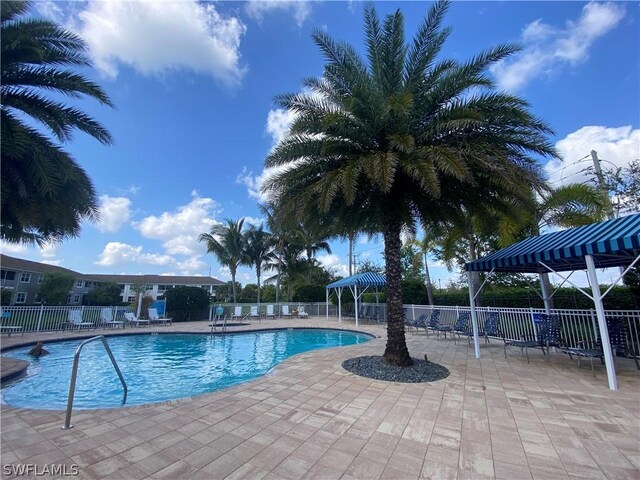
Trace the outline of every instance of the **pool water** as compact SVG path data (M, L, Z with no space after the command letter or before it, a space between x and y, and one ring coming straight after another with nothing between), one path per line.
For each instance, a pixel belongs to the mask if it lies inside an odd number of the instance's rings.
M125 406L138 405L202 394L227 387L262 376L283 360L296 354L322 348L357 344L369 341L371 336L348 331L309 329L291 329L216 335L192 334L153 334L106 337L127 384L128 390ZM26 376L11 382L2 389L2 401L11 406L39 409L66 409L74 353L82 340L46 343L44 348L51 353L36 359L28 355L29 347L9 351L4 356L30 361ZM74 409L123 407L123 388L101 342L92 342L84 347L80 356L74 403Z

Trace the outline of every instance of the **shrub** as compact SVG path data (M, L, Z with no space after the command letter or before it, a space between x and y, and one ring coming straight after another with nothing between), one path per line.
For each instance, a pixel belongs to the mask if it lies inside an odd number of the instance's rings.
M305 285L297 288L293 298L294 301L303 302L324 302L326 299L326 288L322 286L318 285Z
M209 297L206 291L198 287L192 287L180 286L167 291L165 297L167 302L168 316L172 317L175 322L198 320L208 317L209 301Z

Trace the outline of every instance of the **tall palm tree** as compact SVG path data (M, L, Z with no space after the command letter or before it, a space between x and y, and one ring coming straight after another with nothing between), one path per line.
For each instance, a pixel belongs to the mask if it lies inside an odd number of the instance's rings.
M279 106L296 113L289 135L279 143L266 159L266 167L285 167L269 178L264 187L285 215L311 221L318 213L335 216L348 224L357 212L383 235L386 269L388 318L387 343L383 358L388 364L406 366L413 364L406 345L402 316L400 252L402 228L414 230L417 224L444 220L465 202L481 204L493 202L497 192L518 196L532 185L543 188L540 165L529 155L556 156L555 150L546 137L551 131L543 122L530 114L526 102L515 96L496 92L488 74L488 67L519 50L517 46L503 45L480 54L466 62L436 59L450 31L441 25L449 3L437 2L430 9L411 43L405 45L404 18L399 10L381 22L373 5L365 5L366 63L349 44L335 42L324 31L315 31L313 39L326 58L324 76L304 80L305 93L280 95L276 99Z
M259 227L251 226L245 234L245 252L248 262L255 267L256 273L258 290L257 295L257 302L260 303L261 298L260 294L261 290L261 275L264 264L270 262L274 257L272 250L272 238L270 233L264 230L264 226L262 223Z
M248 260L245 247L246 243L243 231L244 219L240 219L236 221L229 219L225 219L225 223L213 226L210 232L201 234L198 238L199 242L206 243L208 253L213 253L221 265L229 267L232 279L232 289L233 301L235 304L237 300L236 283L236 276L238 267L243 264L248 264Z
M37 243L41 245L49 241L58 241L69 236L78 236L82 219L97 220L98 206L93 185L86 173L60 145L70 141L75 130L85 132L104 144L112 144L112 137L102 125L82 111L48 97L51 92L73 98L84 96L98 100L103 105L114 106L102 89L71 69L90 66L84 41L76 35L47 20L23 18L30 6L30 2L16 1L1 1L0 5L1 27L1 42L0 59L2 83L1 88L1 135L2 187L0 235L3 240L16 243ZM27 123L27 118L45 129L37 129Z
M300 223L294 231L293 236L294 236L293 241L299 243L303 248L309 262L319 252L324 251L330 255L332 252L329 243L325 239L324 235L319 233L319 229L312 229L304 223Z

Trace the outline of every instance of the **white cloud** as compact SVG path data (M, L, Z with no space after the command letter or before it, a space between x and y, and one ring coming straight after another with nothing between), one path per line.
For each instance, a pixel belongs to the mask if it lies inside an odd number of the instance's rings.
M247 216L244 217L244 222L245 226L253 225L254 226L258 227L262 224L264 224L264 220L262 218L258 218Z
M9 243L4 241L0 241L0 253L12 256L13 255L25 255L28 251L28 247L23 244L19 244Z
M591 2L583 7L581 15L577 21L568 20L563 28L559 28L543 23L541 18L525 26L521 35L521 40L526 47L522 52L491 67L492 73L496 76L499 87L508 90L517 90L523 87L532 79L543 74L549 75L566 64L574 65L584 61L588 58L588 50L597 39L616 27L625 15L624 6L612 2L602 3Z
M108 195L102 195L100 198L100 204L99 211L100 219L96 226L97 229L104 233L110 233L118 231L123 224L129 222L131 215L130 207L132 203L131 200L125 197L112 197Z
M210 198L201 198L196 191L192 192L193 199L189 204L179 207L175 212L165 212L158 216L151 215L132 225L145 237L164 241L163 246L169 255L195 255L200 254L206 249L197 239L199 235L210 231L213 225L220 223L213 219L220 213L218 203Z
M344 276L349 276L349 271L348 266L340 261L340 257L335 254L327 254L323 255L319 255L315 257L318 262L326 269L331 272L337 275Z
M557 187L572 183L581 183L593 178L593 162L590 154L591 150L596 150L603 170L608 170L618 167L627 167L631 161L640 158L640 129L633 130L631 126L612 128L601 126L585 126L576 131L571 133L556 143L556 147L564 162L556 161L550 161L545 166L551 185Z
M298 28L302 26L311 13L311 6L309 2L302 0L250 0L246 5L245 10L248 15L259 23L263 21L264 16L269 13L277 11L282 11L291 13L296 21Z
M269 199L269 195L268 195L262 191L262 187L263 183L275 169L266 169L259 175L254 175L252 171L248 171L246 167L243 167L242 172L236 177L236 183L246 185L249 197L252 198L261 203L266 203Z
M274 147L289 134L290 127L296 117L295 113L289 110L278 109L268 111L266 130L272 137L272 146Z
M211 76L224 84L233 86L239 84L246 70L241 64L240 41L247 28L238 18L231 16L223 17L212 3L203 4L193 0L171 1L138 0L132 2L120 1L87 2L81 11L70 13L74 16L67 21L67 26L76 31L86 40L96 67L109 77L115 79L121 65L126 65L147 76L162 75L175 71L185 70ZM50 10L54 16L59 14L59 10Z
M100 255L99 261L94 262L98 265L105 266L114 266L134 263L148 265L161 266L174 264L175 260L171 256L167 255L144 253L142 246L134 246L119 242L108 242Z

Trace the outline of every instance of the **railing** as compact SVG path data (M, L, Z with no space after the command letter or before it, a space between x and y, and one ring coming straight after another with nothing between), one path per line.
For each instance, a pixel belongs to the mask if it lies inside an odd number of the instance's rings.
M75 391L76 380L80 354L85 345L94 341L101 340L121 382L124 390L124 394L122 404L126 403L127 393L127 385L110 348L104 336L100 335L83 341L78 347L74 355L73 365L69 388L68 401L64 426L62 428L67 430L74 427L70 424Z
M111 309L111 318L118 321L123 321L123 325L127 325L124 321L124 313L132 309L126 306L48 306L42 305L40 306L2 306L2 326L22 326L22 332L39 332L64 330L71 327L70 312L78 312L76 319L81 318L83 322L93 323L95 327L108 326L101 318L103 309Z

